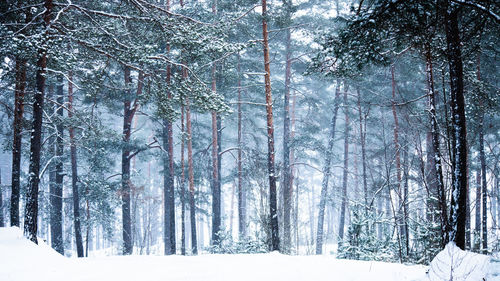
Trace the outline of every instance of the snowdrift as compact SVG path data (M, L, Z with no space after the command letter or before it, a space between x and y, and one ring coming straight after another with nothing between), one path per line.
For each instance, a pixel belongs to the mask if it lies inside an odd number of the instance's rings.
M437 269L446 269L446 262L434 265L436 269L426 274L427 267L418 265L410 266L399 264L335 259L333 256L288 256L275 253L263 254L176 256L117 256L86 258L67 258L57 253L42 241L37 245L24 238L19 228L0 228L0 281L110 281L114 280L127 281L266 281L345 281L416 281L433 280L450 280L448 274L441 278ZM436 257L436 261L456 261L463 257L462 261L478 270L485 260L479 255L475 255L470 259L468 254L465 255L453 248L448 247L444 252ZM477 275L468 268L463 270L454 269L454 273L470 271L465 279L454 278L453 280L483 280L475 278L483 273ZM487 281L500 280L494 278Z
M459 248L453 242L449 242L446 246L433 260L429 268L429 280L434 281L450 280L457 281L475 281L488 280L487 278L489 273L490 259L488 256L465 251L464 251Z
M69 260L58 253L49 246L42 240L38 238L38 245L26 239L20 229L16 227L5 227L0 229L0 280L4 281L15 280L28 280L32 281L39 280L49 280L58 272L60 267L63 267L68 264Z

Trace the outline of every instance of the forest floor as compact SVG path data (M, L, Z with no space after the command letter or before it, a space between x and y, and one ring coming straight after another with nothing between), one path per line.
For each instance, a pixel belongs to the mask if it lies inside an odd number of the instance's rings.
M336 259L332 256L289 256L276 253L262 254L219 255L179 256L143 256L139 255L86 258L77 259L64 257L58 254L42 241L37 245L25 239L18 228L0 228L0 281L44 281L81 280L98 281L102 280L139 281L173 280L184 281L226 281L245 280L260 281L271 280L275 281L282 280L290 281L307 280L366 280L377 281L428 280L426 275L427 267L419 265L407 265L378 262L371 262ZM491 280L500 280L500 263L491 263Z

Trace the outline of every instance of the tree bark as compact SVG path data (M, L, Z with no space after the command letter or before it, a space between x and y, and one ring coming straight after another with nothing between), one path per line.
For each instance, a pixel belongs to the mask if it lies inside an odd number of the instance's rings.
M20 189L21 157L22 127L24 108L24 101L26 82L26 61L20 59L16 59L16 69L15 102L13 129L13 139L12 162L11 196L10 209L10 216L11 226L20 226L19 221L19 211Z
M124 255L131 254L133 249L131 233L131 216L130 203L131 205L130 196L131 189L130 178L130 157L129 159L130 152L129 143L131 132L131 124L133 117L130 106L131 106L131 102L127 99L124 103L123 123L122 138L123 143L122 152L122 189L121 193L122 197L122 221L123 253ZM130 70L127 66L124 71L124 75L125 87L130 87L131 79L130 74Z
M286 28L286 59L285 82L284 105L284 120L283 143L283 212L283 235L282 252L288 254L290 253L291 236L291 228L290 224L291 218L292 200L293 188L291 182L290 150L290 110L289 106L290 102L290 91L291 69L291 33L290 28ZM287 1L288 6L292 4ZM290 17L289 12L288 13L288 17ZM288 10L290 7L287 7Z
M185 141L184 110L184 106L181 106L181 185L181 193L180 191L181 201L181 255L186 255L186 237L185 216L185 212L186 208L185 203L185 161L184 157L185 147Z
M165 119L163 122L163 145L166 150L166 154L164 158L164 209L164 255L170 255L175 254L176 250L175 231L175 199L174 186L173 145L173 129L171 121Z
M218 184L219 178L218 164L219 160L218 153L219 152L218 145L218 137L217 114L216 110L211 112L212 130L212 238L212 246L219 246L220 244L221 217L221 191ZM216 92L216 65L217 64L213 63L212 68L212 79L211 88L213 92Z
M276 185L275 164L274 137L273 117L272 104L273 103L271 91L270 68L269 48L267 24L267 7L266 0L262 0L262 23L263 37L264 57L265 79L266 104L267 120L268 157L268 166L270 205L271 246L270 251L279 251L279 229L277 209L277 198Z
M0 227L4 227L5 225L4 219L3 204L3 192L1 180L1 167L0 170Z
M63 95L63 75L57 75L57 103L54 107L58 108L56 112L60 119L57 121L56 128L57 133L56 136L55 151L54 176L55 182L51 184L50 196L51 208L50 224L51 226L51 247L64 256L63 233L63 218L62 213L63 203L62 199L63 193L63 163L62 161L64 145L63 140L63 132L64 130L62 122L63 114L63 110L62 106L64 102Z
M337 83L334 101L334 106L333 113L330 125L330 133L328 142L328 146L325 155L325 164L323 169L323 173L322 186L319 205L318 218L316 241L316 255L322 254L323 239L324 233L324 218L325 214L326 202L328 190L329 179L331 175L331 159L333 155L333 147L335 139L335 134L336 122L338 111L340 104L340 84L338 81Z
M189 99L186 99L186 122L188 142L188 175L189 179L190 211L191 238L192 254L196 256L198 252L197 247L196 220L195 192L194 179L193 161L192 150L192 133L191 122L190 103Z
M29 177L29 181L27 193L25 213L24 234L28 239L37 244L38 197L39 189L39 177L42 130L43 111L45 87L45 80L47 61L47 49L40 47L38 51L38 55L36 75L36 91L34 96L32 129L31 134L30 158ZM48 40L48 30L51 20L52 6L52 0L44 0L44 6L45 10L43 16L44 26L46 30L44 34L44 40Z
M391 73L392 95L392 110L394 121L394 142L395 150L396 172L396 192L398 196L399 201L399 205L396 216L396 223L398 227L398 237L400 249L400 254L402 251L401 246L401 241L406 239L405 229L404 210L404 200L402 196L401 181L401 159L400 152L401 148L399 140L399 121L396 108L396 90L395 71L395 67L394 62L391 66ZM400 255L401 260L403 255Z
M167 153L165 155L163 164L164 168L164 232L163 236L164 242L164 255L171 255L176 253L175 221L175 203L174 180L174 165L173 142L173 128L171 120L163 119L163 145ZM166 78L168 86L171 82L171 65L168 63ZM173 95L169 91L168 95L168 99L171 100ZM167 45L167 53L171 48Z
M356 87L357 95L357 103L359 116L360 136L361 147L362 157L362 175L363 183L364 201L366 213L370 207L368 205L368 188L367 184L366 163L366 118L367 117L363 118L361 103L361 95L358 87Z
M478 252L480 251L481 243L481 206L482 208L481 201L481 171L477 169L476 174L476 188L475 209L475 229L474 250Z
M81 229L80 202L79 197L78 181L77 160L77 152L74 133L74 129L72 126L69 128L70 146L71 167L72 177L72 188L74 224L75 241L77 252L77 257L84 257L82 238ZM69 81L68 82L68 115L69 119L73 119L73 92L72 73L71 70L68 74Z
M449 239L448 235L449 229L447 211L447 207L445 191L442 168L442 157L441 157L437 117L436 112L436 96L434 84L433 73L432 56L430 46L426 46L426 67L429 103L429 112L431 124L431 138L432 147L430 147L431 154L428 160L431 164L429 173L433 173L431 178L435 180L430 185L432 191L431 193L433 197L436 196L438 200L438 213L440 218L441 232L441 246L443 247L448 243Z
M488 197L487 184L486 174L487 172L486 167L486 163L484 147L484 108L483 101L484 100L480 99L479 110L480 110L479 117L479 149L480 159L481 171L482 209L482 253L487 255L488 251L488 239L487 222L487 195ZM481 81L480 64L480 53L477 60L477 77L478 81Z
M347 100L348 86L344 81L344 96L343 101L345 121L344 142L344 162L343 173L342 196L341 200L339 226L338 232L339 240L339 246L342 242L344 237L345 215L346 208L347 202L347 186L348 180L349 146L349 117L348 113Z
M299 211L298 204L299 196L298 183L298 179L296 183L295 193L294 212L295 246L295 254L298 255L299 253L299 214L298 216ZM291 128L290 141L292 144L295 137L295 116L296 94L294 94L292 99L291 122ZM295 177L295 167L292 166L290 172L291 173L290 180L290 185L293 189ZM294 164L295 158L293 145L290 149L290 162Z
M445 19L444 25L446 32L447 47L446 51L449 65L450 79L452 120L452 124L454 139L452 148L454 157L452 174L456 176L452 184L452 195L450 213L450 232L449 236L450 240L455 242L458 247L465 251L466 200L467 196L467 141L465 109L465 103L463 87L463 67L461 51L460 32L458 22L459 8L448 0L443 0L445 5L443 10L445 15Z
M130 164L131 158L130 139L132 131L132 121L135 115L138 105L137 97L142 93L143 79L144 74L141 70L139 73L136 98L133 104L127 96L123 104L124 106L123 122L122 139L123 143L122 152L122 188L121 192L122 198L122 206L123 246L123 254L126 255L132 254L133 250L131 211L131 188L132 184L130 178ZM130 68L125 67L124 72L124 80L126 87L131 87Z
M238 54L238 103L237 107L238 113L238 154L237 158L238 174L238 215L239 241L243 241L246 236L246 208L244 192L243 188L242 155L242 111L241 104L242 100L241 85L241 72L240 57Z

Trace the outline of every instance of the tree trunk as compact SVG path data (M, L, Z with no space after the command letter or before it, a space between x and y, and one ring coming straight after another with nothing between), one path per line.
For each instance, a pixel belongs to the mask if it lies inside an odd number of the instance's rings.
M51 118L52 123L48 126L47 131L48 136L47 143L48 147L47 152L50 158L47 165L48 176L49 194L49 206L49 220L50 238L51 247L55 250L55 242L52 236L57 236L57 227L54 227L57 225L56 212L54 205L54 199L56 191L56 175L55 164L56 160L55 147L55 140L57 136L57 131L55 128L55 124ZM48 85L46 88L47 92L46 95L49 100L54 100L54 84L48 81ZM53 102L45 105L47 112L49 116L54 116L56 106ZM38 206L42 209L44 209L43 206Z
M486 167L486 163L484 147L484 110L483 101L484 100L480 99L479 110L480 108L479 119L479 149L480 159L481 171L482 209L482 253L487 255L488 251L488 247L487 238L488 234L487 227L487 198L488 194L487 187L487 181L486 176L487 172ZM478 81L481 81L480 66L480 53L477 60L477 77Z
M173 128L171 120L163 119L163 146L167 153L163 163L164 169L164 232L163 236L164 242L164 255L171 255L176 253L175 221L175 203L174 180L174 170L173 137ZM171 79L171 65L167 64L167 85L170 85ZM167 98L172 99L170 91ZM167 45L167 53L171 48Z
M470 197L470 192L467 192L466 205L467 203L466 214L466 239L465 237L466 243L466 248L468 251L471 247L471 211L470 206L471 208ZM470 169L468 169L468 190L470 190L470 173L471 173ZM468 164L469 162L470 164L470 153L468 153Z
M51 215L50 219L51 231L51 247L64 256L63 233L63 221L62 213L63 203L62 199L63 193L63 163L62 161L64 144L63 141L63 126L62 122L63 114L63 109L62 107L64 102L63 95L63 75L57 75L57 103L55 106L57 109L57 115L59 115L60 120L57 121L56 128L57 132L56 137L55 150L54 176L55 182L51 184L50 196L51 208ZM50 144L52 148L54 144Z
M176 250L175 231L175 199L174 186L173 145L173 130L171 121L164 119L163 122L163 145L166 151L166 154L164 158L164 209L164 231L163 235L164 243L164 255L170 255L175 254Z
M220 210L220 216L219 214L220 220L220 227L218 228L222 229L222 215L224 212L224 204L223 198L221 192L222 192L221 185L221 174L222 168L221 170L222 156L222 119L220 114L217 114L216 118L217 128L217 143L218 151L217 155L218 159L217 169L218 175L217 187L219 192Z
M408 141L406 141L403 150L403 156L404 160L403 173L404 177L403 186L403 222L404 232L405 242L404 240L405 246L406 256L409 257L410 253L410 246L409 227L408 223L409 217L409 201L408 203L409 195L409 180L410 174L408 146Z
M298 214L299 210L298 205L299 195L298 184L297 180L295 191L295 202L294 213L295 245L296 249L295 250L295 254L298 255L299 253L299 231ZM295 137L295 112L296 98L296 94L294 94L292 99L291 122L291 128L290 141L292 144ZM290 186L292 186L292 192L294 184L295 176L295 168L293 165L290 170L291 175L290 178ZM290 147L290 163L294 163L295 159L294 151L294 147Z
M364 119L363 117L361 105L361 97L359 89L359 87L356 88L357 94L357 103L359 116L360 136L361 147L362 157L362 171L363 185L364 199L365 209L367 213L369 209L368 202L368 189L367 185L366 162L366 122L366 116ZM364 129L363 127L363 122L365 125Z
M334 101L334 106L333 113L330 125L330 133L328 141L328 146L325 155L325 162L323 170L322 188L321 191L319 207L318 216L318 220L316 240L316 255L322 254L323 239L324 233L324 221L326 202L328 190L329 179L331 175L331 161L333 154L333 147L335 139L335 132L337 115L340 104L340 84L338 80L337 83Z
M440 217L441 233L441 246L443 247L449 242L448 231L449 227L448 224L447 207L444 183L443 179L442 164L439 139L438 124L436 112L436 97L434 85L433 73L432 56L430 46L427 46L426 51L426 65L427 81L429 100L429 112L431 124L431 140L432 145L430 148L431 153L429 156L430 169L429 173L432 173L432 179L434 180L430 186L432 197L436 197L438 200L438 213Z
M500 181L498 178L498 173L496 173L495 176L495 187L497 198L497 214L496 212L497 220L497 224L500 224Z
M221 120L216 111L211 111L212 125L212 198L212 235L211 240L213 246L220 246L221 216L221 201L220 168L220 141L219 137L221 132L219 128ZM216 64L215 61L212 65L212 78L211 89L215 94L216 90ZM212 13L217 16L217 0L212 1Z
M131 205L130 196L131 189L130 178L130 157L129 159L130 152L129 143L131 132L131 122L133 118L133 115L130 107L131 103L128 99L124 103L123 125L122 136L123 145L122 150L122 189L121 193L122 197L122 220L123 234L122 232L123 240L123 255L131 254L133 249L131 234L131 216L130 203ZM131 80L130 73L130 69L126 66L124 74L125 87L130 87Z
M286 28L286 61L285 82L284 105L284 120L283 143L283 221L283 235L282 252L288 254L290 253L291 236L291 229L290 225L292 204L292 200L293 188L291 182L290 150L290 107L289 109L290 98L291 62L291 33L290 28ZM292 3L287 2L289 6Z
M74 224L75 241L77 252L77 257L83 257L83 247L81 231L81 226L80 205L78 184L77 159L77 153L74 134L74 128L70 126L69 130L70 144L71 165L72 177L72 188ZM68 115L69 119L73 119L73 92L72 73L71 70L68 74L69 81L68 82Z
M246 208L245 199L242 180L243 180L242 165L242 125L241 92L241 74L240 57L238 54L238 106L237 104L238 110L238 158L237 162L238 170L238 215L239 241L243 241L246 236Z
M185 203L185 161L184 157L185 147L185 142L184 111L184 106L181 106L181 182L180 186L181 190L180 194L181 198L180 197L181 203L181 255L186 255L186 237L185 216L185 212L186 208Z
M196 256L198 252L197 247L196 222L195 190L194 181L193 159L192 154L192 132L191 123L190 102L188 98L186 101L186 122L188 142L188 166L189 186L190 216L191 234L191 238L192 254Z
M451 4L449 0L444 0L445 6L443 10L445 14L445 19L444 26L446 31L447 47L446 53L448 58L450 77L451 101L453 133L455 137L453 141L453 153L454 157L452 174L456 176L452 184L452 195L450 213L450 240L455 242L457 246L463 250L465 249L466 202L467 194L467 149L465 107L465 102L463 88L463 67L461 51L460 32L458 24L459 9L455 4Z
M13 139L12 162L11 198L10 207L10 216L11 226L20 226L19 221L19 211L20 189L21 158L22 126L24 107L24 99L26 83L26 61L18 59L16 59L16 70L15 103L13 127Z
M34 95L32 128L31 133L30 159L29 176L29 183L28 185L25 212L24 234L28 239L37 244L38 199L39 187L39 175L42 132L43 109L45 88L45 80L47 60L47 50L42 47L38 50L38 55L36 75L36 91ZM43 16L44 26L46 30L44 34L44 40L48 40L48 29L51 20L52 4L52 0L44 0L44 6L45 10Z
M136 100L132 103L128 97L124 102L123 128L122 133L123 146L122 149L122 188L121 192L122 198L122 215L123 237L123 254L126 255L132 254L133 248L131 210L131 188L132 184L130 178L130 165L131 157L130 143L129 143L132 131L132 121L138 106L137 97L142 93L143 73L139 71ZM124 73L124 81L127 88L132 86L131 84L130 69L125 66Z
M481 243L481 171L477 169L476 174L476 189L475 210L475 229L474 250L479 252L480 251Z
M270 205L271 246L270 251L279 251L279 229L277 209L276 176L275 173L275 162L274 139L273 114L272 109L272 104L273 102L271 92L270 65L268 35L267 24L267 7L266 0L262 0L262 25L263 35L264 57L265 79L266 104L267 120L268 157L268 166Z
M220 246L220 241L221 219L221 192L219 188L218 181L219 181L218 176L219 175L218 168L219 167L218 162L219 158L218 157L218 137L217 114L216 110L211 112L212 128L212 245L216 246ZM212 91L216 93L216 65L217 64L213 63L212 68Z
M342 243L344 234L345 218L345 213L347 202L347 194L348 172L348 165L349 155L348 157L349 149L349 119L347 103L347 98L348 86L344 81L344 96L343 101L345 120L344 145L344 158L343 177L342 194L340 210L339 228L338 232L339 240L339 245Z
M401 241L406 239L405 231L404 210L404 200L402 196L401 181L401 161L400 152L401 148L399 140L399 120L397 115L396 104L396 90L395 71L395 67L394 62L391 66L391 73L392 95L392 111L394 119L394 140L395 150L396 172L396 192L398 196L399 204L396 216L396 223L398 227L398 237L400 249L400 254L402 251L401 246ZM403 255L400 255L401 260Z
M0 170L0 227L4 227L5 225L4 221L3 202L3 192L1 180L1 167Z
M233 182L232 186L230 204L230 208L229 225L229 233L233 234L233 227L234 209L234 202L235 192L236 190L234 182Z

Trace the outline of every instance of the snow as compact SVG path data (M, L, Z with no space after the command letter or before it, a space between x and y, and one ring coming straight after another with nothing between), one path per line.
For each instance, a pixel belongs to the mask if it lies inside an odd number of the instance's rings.
M464 281L487 280L488 273L490 266L490 257L483 255L464 251L459 248L452 241L446 245L446 247L432 260L429 271L429 279L432 281L447 280Z
M60 255L42 241L37 246L23 237L20 229L12 228L0 228L0 281L36 281L89 280L95 281L104 280L115 280L126 281L139 280L150 281L162 280L219 281L240 280L247 281L284 280L288 281L309 280L353 280L389 281L420 280L429 280L426 273L427 267L418 265L410 266L399 264L335 259L333 256L288 256L277 253L237 255L164 256L117 256L86 258L67 258Z

